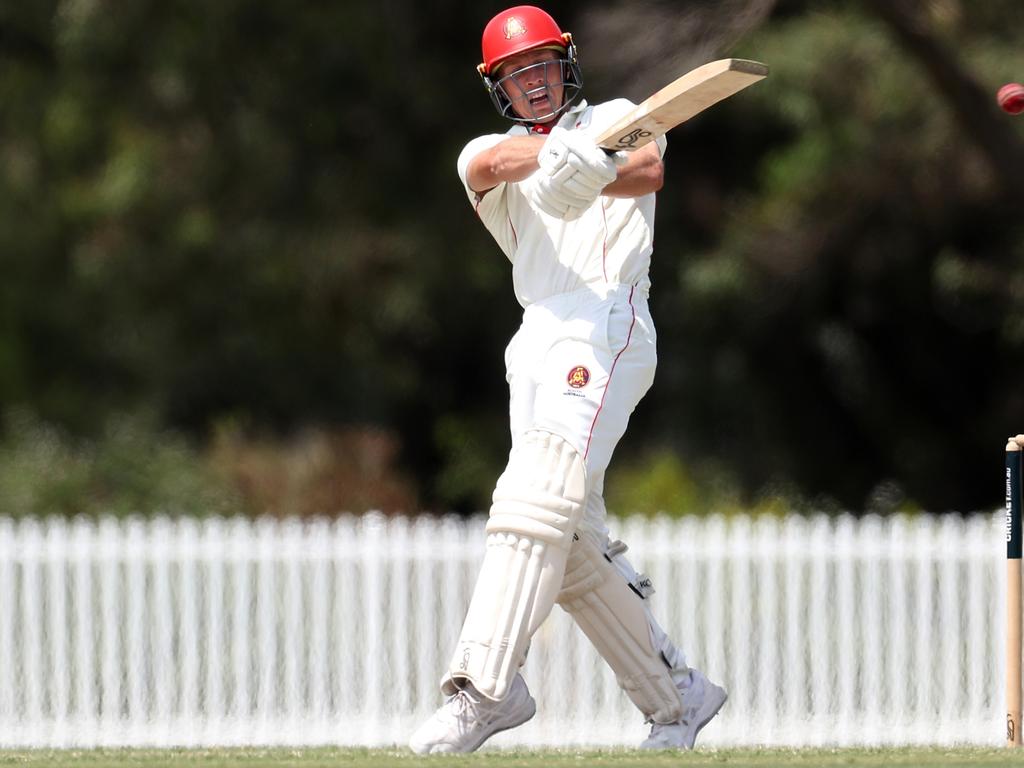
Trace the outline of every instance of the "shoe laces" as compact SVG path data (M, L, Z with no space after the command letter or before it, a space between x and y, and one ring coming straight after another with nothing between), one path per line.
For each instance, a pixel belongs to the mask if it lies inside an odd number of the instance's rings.
M473 723L477 715L476 708L480 701L473 698L468 691L464 689L460 689L448 700L446 708L450 717L464 729Z

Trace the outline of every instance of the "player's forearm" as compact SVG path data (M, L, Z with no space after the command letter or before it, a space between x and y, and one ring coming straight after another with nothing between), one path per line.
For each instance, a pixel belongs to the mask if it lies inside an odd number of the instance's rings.
M478 155L471 161L467 170L467 180L471 189L477 192L484 192L504 182L516 182L524 180L539 168L537 156L546 139L542 136L522 136L507 139Z
M659 191L663 184L664 165L654 142L646 147L631 154L627 163L619 169L616 180L604 188L602 195L613 197L636 197Z

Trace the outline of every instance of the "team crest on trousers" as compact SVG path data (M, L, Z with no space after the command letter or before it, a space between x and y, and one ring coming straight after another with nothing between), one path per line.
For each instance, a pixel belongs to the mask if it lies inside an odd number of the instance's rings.
M577 365L570 370L567 377L567 382L569 386L575 389L580 389L586 386L590 380L590 373L588 369L581 365Z

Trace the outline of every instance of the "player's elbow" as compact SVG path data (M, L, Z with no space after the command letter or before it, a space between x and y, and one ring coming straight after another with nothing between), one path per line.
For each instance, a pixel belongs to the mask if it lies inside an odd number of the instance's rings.
M474 192L482 193L495 187L499 182L499 170L495 159L491 153L484 156L479 156L472 161L467 170L467 181L469 186Z
M651 188L651 192L655 192L660 191L664 184L664 163L659 159L657 162L653 163L649 171L649 177Z
M659 159L645 165L642 170L637 176L635 184L638 195L654 193L659 191L663 187L664 181L664 163Z
M469 166L468 179L473 190L479 192L491 189L501 183L511 181L518 181L530 174L520 171L508 154L500 145L479 155Z

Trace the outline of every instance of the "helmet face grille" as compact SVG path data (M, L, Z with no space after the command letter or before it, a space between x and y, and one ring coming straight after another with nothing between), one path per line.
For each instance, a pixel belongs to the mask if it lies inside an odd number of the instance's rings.
M532 64L513 71L494 81L484 75L484 80L497 111L503 116L515 122L524 124L545 123L558 117L579 97L582 87L582 77L574 52L571 46L565 57ZM526 90L519 84L523 76L533 74L533 70L540 72L542 85ZM547 96L546 109L539 113L535 110L534 99L539 96ZM560 86L562 91L560 103L556 101L555 92ZM512 103L517 102L525 115L518 114Z

